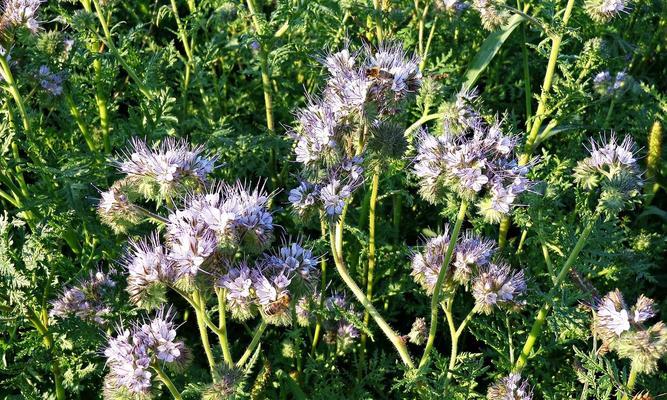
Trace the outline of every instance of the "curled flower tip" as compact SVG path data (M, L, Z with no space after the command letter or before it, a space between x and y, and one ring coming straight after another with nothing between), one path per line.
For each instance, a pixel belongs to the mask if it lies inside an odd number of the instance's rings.
M479 14L484 28L490 31L494 31L507 22L509 14L502 6L502 2L494 0L474 0L472 6Z
M426 242L422 252L414 254L412 260L412 270L411 274L414 280L426 291L428 295L432 295L436 284L439 272L443 266L446 252L450 239L448 231L448 226L445 226L445 233L436 237L430 239Z
M127 285L127 290L133 303L150 308L164 302L165 297L165 285L174 281L178 274L175 265L167 256L165 248L161 245L159 236L157 232L139 241L130 240L129 248L121 263L128 272Z
M496 382L488 389L487 396L487 400L531 400L533 396L532 389L526 380L522 380L520 374L511 373L509 376L502 378Z
M596 332L604 338L614 337L618 337L624 332L630 330L630 315L621 292L617 289L603 297L596 306L596 312L594 324Z
M367 45L364 50L366 54L365 73L371 84L370 92L372 97L376 100L381 112L393 113L393 103L404 98L409 94L417 92L422 85L422 74L419 68L420 59L415 55L408 57L401 44L395 43L382 43L376 50Z
M141 340L141 337L135 337L134 330L123 328L122 325L117 327L116 335L109 338L107 346L104 351L104 354L107 359L107 366L110 371L106 379L107 386L106 391L117 392L121 391L132 395L149 395L151 388L151 380L152 374L149 370L151 361L148 344Z
M334 178L320 190L320 199L323 205L324 211L329 218L336 219L342 214L346 201L351 197L353 189L348 185L342 183L339 179Z
M242 262L237 265L230 268L227 273L219 278L216 284L217 287L224 289L227 302L227 307L234 319L240 321L244 321L251 318L256 314L257 308L251 292L253 285L251 271L246 262Z
M463 285L467 285L474 270L487 265L490 261L497 248L495 241L490 239L477 237L472 231L466 231L463 236L459 239L455 249L455 254L453 262L454 269L453 278L456 282Z
M102 222L112 228L114 232L118 234L127 232L132 227L140 223L144 217L140 210L133 205L131 200L134 196L131 188L127 186L123 180L115 183L109 190L102 192L98 203L97 212Z
M286 326L292 323L290 310L293 298L290 288L294 275L285 270L277 270L268 266L262 266L252 271L253 289L258 302L260 311L268 323L280 326Z
M359 330L351 323L345 320L341 320L338 325L336 332L336 340L340 350L346 351L352 347L352 346L360 336Z
M49 314L53 317L62 318L72 315L82 319L92 321L98 324L104 323L104 318L109 314L111 310L105 303L105 298L116 285L114 281L108 275L101 271L91 272L88 278L82 280L75 286L65 290L59 298L52 302L52 308Z
M338 126L338 120L333 109L329 103L318 99L310 98L307 107L298 111L296 116L299 123L297 127L291 131L290 135L296 142L295 152L297 161L309 166L314 165L319 162L330 162L335 159L340 148L339 142L342 133Z
M46 0L4 0L0 11L2 11L2 19L1 23L7 27L17 28L21 26L24 26L32 32L35 33L40 29L40 23L37 19L37 12L40 6Z
M43 89L45 90L53 96L60 96L63 91L63 87L64 75L62 72L58 73L52 73L46 64L39 67L38 78Z
M187 141L168 138L161 142L156 149L151 149L142 139L134 138L131 143L131 148L124 155L124 159L115 161L119 170L127 174L140 192L150 199L162 200L178 196L193 188L198 188L207 182L207 177L215 168L216 157L208 158L203 156L204 146L191 146Z
M508 265L504 264L493 264L491 263L479 269L478 273L473 279L472 291L476 306L481 313L489 314L497 307L515 307L523 304L519 297L526 291L526 284L523 271L512 271Z
M304 248L301 242L299 240L291 243L287 242L280 248L276 254L267 257L266 264L276 270L285 270L289 275L293 275L301 283L302 289L311 288L318 282L319 276L319 269L318 267L319 259L314 256L311 249Z
M619 16L629 13L631 9L630 5L631 1L627 0L587 0L585 3L585 7L588 14L595 22L602 23L606 23Z
M218 374L219 378L217 382L213 383L205 389L202 395L202 400L226 400L234 397L240 384L243 382L243 372L235 368L230 368L223 365Z
M620 357L630 359L632 363L632 368L641 373L652 373L656 371L658 367L658 361L667 355L667 328L663 322L659 322L646 329L638 329L622 335L619 339L617 343L612 345Z
M424 344L426 340L427 336L427 326L425 318L417 318L412 325L411 330L407 335L410 342L416 345L420 346Z
M135 341L141 341L147 345L152 351L157 359L166 363L170 363L183 361L186 354L184 351L184 342L176 340L176 327L173 321L175 317L172 307L165 309L164 306L158 309L153 318L145 320L144 323L136 326Z
M288 198L289 201L295 214L302 219L305 220L315 212L317 208L317 204L320 193L320 186L313 184L303 180L296 188L290 190Z

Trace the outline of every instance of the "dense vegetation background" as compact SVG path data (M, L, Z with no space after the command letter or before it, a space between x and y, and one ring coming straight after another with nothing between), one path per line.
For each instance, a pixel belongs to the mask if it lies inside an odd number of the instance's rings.
M403 130L424 116L447 107L464 84L474 81L486 115L502 114L506 128L524 141L539 104L546 104L546 119L533 154L541 158L529 175L541 188L520 200L502 252L528 275L527 306L516 312L474 317L461 341L453 398L484 398L488 384L509 371L549 287L544 251L560 266L576 241L586 212L586 191L576 190L571 169L587 155L588 139L612 132L635 139L645 180L643 197L633 208L597 224L556 302L525 374L539 399L620 398L630 365L611 352L600 356L591 337L589 304L618 287L631 305L641 293L655 300L659 319L667 319L665 164L660 140L667 103L667 5L662 0L633 1L626 11L604 23L592 19L583 1L575 1L568 25L563 24L564 1L508 1L506 13L526 16L511 30L489 31L473 9L450 13L441 1L230 1L217 0L51 1L39 4L39 29L9 29L0 22L0 51L14 80L0 79L0 202L4 214L0 220L0 392L2 398L56 398L54 374L59 376L67 398L101 399L106 365L102 352L115 324L144 314L129 302L120 261L128 240L101 222L96 211L99 195L121 176L108 162L123 152L135 136L153 144L168 137L185 138L219 157L213 178L226 181L265 182L274 195L274 222L287 235L304 237L317 254L327 258L328 247L317 220L303 223L289 209L288 194L298 183L299 170L288 133L295 124L295 112L323 87L326 73L318 58L347 44L354 49L378 44L378 23L387 38L422 57L423 86L400 120ZM431 363L422 381L406 374L392 346L371 321L366 354L357 342L346 351L330 346L311 353L311 328L269 327L241 389L251 398L437 398L446 380L449 341L442 324ZM409 143L406 155L383 164L376 215L377 266L373 302L399 333L408 334L416 317L428 317L430 300L410 277L411 250L455 218L458 204L451 200L437 207L419 197L418 182L410 172L414 145ZM73 317L56 319L49 316L53 301L67 288L99 269L111 273L118 286L104 298L110 310L103 325ZM192 348L193 361L186 373L172 377L186 398L199 398L209 379L194 319L185 301L169 293L169 300L179 311L179 335ZM346 259L353 276L362 283L367 273L369 178L349 206ZM637 387L656 396L667 394L667 371L663 362L656 373L640 375ZM240 353L251 339L254 323L229 322L233 352ZM555 37L562 38L548 98L539 99ZM621 89L603 90L593 80L602 72L625 73ZM465 225L490 238L498 238L499 226L474 217ZM130 229L129 236L140 237L154 229L148 221ZM331 268L330 289L346 290ZM272 123L267 124L265 94L271 95ZM409 352L420 356L421 348L410 343ZM453 312L462 320L469 305ZM431 131L442 129L440 121L432 121Z

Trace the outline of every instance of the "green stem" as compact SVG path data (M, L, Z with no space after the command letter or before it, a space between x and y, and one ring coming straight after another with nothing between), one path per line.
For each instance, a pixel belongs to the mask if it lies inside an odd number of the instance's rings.
M436 15L433 20L431 28L429 33L423 55L422 54L422 59L420 62L420 71L424 71L429 53L432 40L434 36L435 29L437 25L438 20L438 16Z
M369 313L383 332L395 347L405 365L412 369L414 366L409 354L405 343L401 337L392 329L375 308L351 276L348 271L343 258L343 248L344 215L341 215L340 219L335 225L335 229L330 229L330 243L336 268L339 274L345 283L362 305Z
M321 268L321 277L320 290L319 309L322 310L324 306L325 297L324 293L327 285L326 274L327 268L327 264L326 257L322 257L320 262ZM311 356L315 354L321 336L322 322L321 316L318 315L313 340L311 348ZM320 216L321 234L322 240L326 240L327 236L327 228L324 215L324 212L320 211Z
M404 135L405 136L409 135L410 134L414 131L418 129L420 126L429 121L440 118L444 117L444 113L436 113L434 114L424 115L418 120L405 130Z
M109 130L109 118L106 98L103 91L102 80L102 64L100 59L96 58L93 62L93 67L95 79L95 98L100 120L100 127L102 132L102 136L104 151L107 154L111 153L111 144Z
M423 60L425 56L424 35L426 17L428 13L430 2L427 0L424 5L424 8L419 19L418 28L418 47L419 53Z
M63 383L62 373L60 369L60 364L54 352L53 339L53 334L48 329L48 321L43 321L40 319L32 308L28 308L27 315L28 319L42 336L44 346L51 355L51 368L54 378L56 397L59 400L63 400L66 398Z
M628 378L626 386L627 390L628 391L623 394L623 396L622 400L628 400L635 386L636 380L638 373L637 369L633 362Z
M372 179L372 184L370 201L369 206L369 228L368 259L368 266L366 280L366 297L370 303L372 302L374 278L376 259L376 244L375 240L376 230L376 211L379 183L379 178L381 169L379 163L376 164L374 173ZM364 332L361 337L361 346L362 356L366 353L366 348L367 334ZM367 309L365 311L363 321L365 326L368 326L370 315Z
M134 81L141 93L147 98L151 98L150 93L142 81L132 67L124 59L116 47L112 39L111 32L109 28L107 20L99 3L99 0L92 0L98 19L102 27L106 45L128 74Z
M425 349L419 364L420 369L426 365L429 359L429 354L433 347L437 330L438 316L442 287L449 270L449 266L462 224L465 218L466 211L468 206L468 202L464 200L461 203L455 224L450 236L443 264L440 269L436 283L434 287L431 303L431 319L429 333Z
M275 130L273 114L273 108L271 82L268 61L268 51L264 43L260 43L260 50L259 50L262 87L264 93L264 97L266 116L266 122L269 133L273 134ZM259 37L261 34L261 25L258 16L255 0L247 0L247 4L251 17L255 32Z
M237 361L236 366L237 368L241 368L247 361L253 353L258 345L263 334L267 326L266 321L262 319L253 336L251 342L239 360Z
M548 113L547 107L547 103L555 72L563 36L564 35L556 35L552 37L552 45L545 75L534 121L530 125L529 131L523 151L519 159L519 165L522 166L528 163L534 150L536 140L543 122ZM501 221L498 244L500 249L504 248L510 224L510 219L508 215ZM568 0L563 17L561 29L565 29L571 16L575 1L573 0Z
M373 0L373 4L375 12L375 20L376 32L377 40L378 44L382 42L384 38L382 24L382 13L381 0Z
M88 147L91 152L96 152L96 147L94 141L89 131L87 126L83 120L76 105L69 92L65 90L64 96L71 114L80 130Z
M579 254L583 248L599 217L599 213L597 211L594 216L588 223L579 238L566 261L554 281L552 288L547 295L547 301L540 309L529 333L520 355L514 367L514 372L520 373L525 367L532 350L540 334L552 305L552 302L555 298L560 286L563 282Z
M194 309L201 340L211 371L213 382L217 382L218 375L216 369L216 363L213 354L208 335L206 320L207 319L205 305L198 290L194 290L192 299L195 305Z
M229 345L228 338L226 318L226 305L225 290L223 289L215 288L218 302L219 322L218 328L221 334L222 335L218 335L220 340L220 344L223 354L224 361L228 364L231 368L234 364Z
M163 370L159 366L157 363L153 363L151 366L153 370L157 373L158 377L165 385L168 389L172 396L176 400L182 400L181 395L171 380Z

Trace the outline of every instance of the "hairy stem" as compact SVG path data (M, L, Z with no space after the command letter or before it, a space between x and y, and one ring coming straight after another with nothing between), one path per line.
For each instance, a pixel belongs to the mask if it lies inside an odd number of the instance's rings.
M223 357L225 362L226 362L230 368L234 365L233 359L230 350L229 346L227 330L226 313L226 305L225 290L217 288L215 289L218 302L218 306L219 322L218 328L221 334L219 336L221 349L223 353Z
M239 360L237 361L236 366L237 368L241 368L247 361L253 353L258 345L263 334L267 326L266 321L262 319L253 336L251 342Z
M460 229L465 218L468 203L465 200L461 202L455 225L451 233L443 264L439 272L437 280L434 289L431 302L431 318L428 338L425 349L419 364L420 369L426 365L429 359L429 355L433 347L435 341L435 337L437 332L438 314L440 302L440 297L444 281L447 274Z
M321 275L319 308L321 311L324 306L325 295L324 294L326 288L327 282L326 278L327 264L326 257L322 257L320 262L321 270ZM318 313L318 315L313 340L311 348L311 356L314 355L321 336L322 324L322 320ZM327 226L324 218L324 214L321 210L320 214L321 236L324 241L327 237Z
M175 400L183 400L179 391L178 391L173 383L166 373L161 368L158 363L151 364L151 368L157 373L158 377L164 384L167 388Z
M27 315L28 320L30 321L42 337L44 346L51 355L51 369L54 376L55 392L57 400L64 400L66 397L63 382L63 376L60 367L60 363L54 352L54 346L53 335L48 328L48 320L43 321L35 312L32 308L28 308Z
M202 346L203 347L208 361L212 376L213 382L217 382L218 376L216 369L216 365L209 339L206 321L207 317L204 315L206 314L205 305L198 290L194 290L192 299L194 303L195 314L200 335Z
M630 371L627 382L626 386L627 390L628 391L623 394L622 400L628 400L635 386L638 373L637 369L634 364L633 364Z
M409 354L405 343L401 337L392 329L375 308L351 276L348 271L343 258L343 248L344 215L341 215L340 219L335 225L335 229L330 229L330 243L336 268L345 283L365 309L374 320L396 349L405 365L412 369L414 366Z
M268 50L265 43L260 43L260 48L259 50L262 87L264 94L267 130L272 134L275 132L273 113L273 107L271 83L268 61ZM260 21L257 15L257 8L254 0L247 0L247 5L251 16L253 27L257 36L261 35L261 26Z
M521 353L514 367L514 372L519 373L524 369L527 363L528 359L535 344L540 335L547 316L552 306L552 302L555 298L560 286L564 280L585 244L597 221L600 213L596 213L594 217L589 221L579 238L563 266L554 280L552 288L547 295L547 300L538 313L524 345Z
M368 255L368 264L366 280L366 296L369 302L372 302L374 277L376 260L376 245L375 241L376 229L376 209L378 193L380 171L381 171L379 162L375 167L375 170L372 179L372 184L370 201L369 206L369 232ZM367 334L364 332L361 337L361 342L362 354L365 354L366 348ZM365 326L368 326L370 316L369 311L365 309L363 321Z
M87 126L83 120L76 105L73 100L71 95L68 91L64 91L64 96L68 106L70 112L81 132L88 147L91 152L96 152L96 147L94 141Z

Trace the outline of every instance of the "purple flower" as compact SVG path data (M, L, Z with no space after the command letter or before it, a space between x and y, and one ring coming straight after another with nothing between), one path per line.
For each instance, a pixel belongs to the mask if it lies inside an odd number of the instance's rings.
M351 187L336 179L332 179L328 184L321 189L320 194L320 198L323 204L325 213L331 218L336 218L341 215L347 199L351 198L352 192Z
M84 320L90 320L101 325L105 318L111 311L104 301L104 297L115 287L115 282L109 278L109 276L101 271L96 272L91 272L88 278L80 281L76 286L66 289L60 297L52 303L53 307L50 312L51 317L63 318L69 315L73 315Z
M508 265L504 264L489 264L480 268L476 276L473 278L472 291L476 306L482 313L489 314L493 311L495 307L506 306L511 307L523 304L518 298L526 291L526 284L523 271L512 271Z
M487 399L492 400L531 400L533 396L532 390L527 381L521 379L520 375L512 372L510 375L501 379L493 384L489 389L487 395Z
M122 260L122 264L128 272L127 285L127 290L132 301L138 304L143 302L152 287L166 283L172 283L177 276L176 270L172 262L168 259L165 249L160 243L160 238L156 232L150 236L139 241L130 240L129 250Z
M45 0L5 0L2 6L3 16L2 14L3 24L14 27L24 26L34 33L39 29L40 22L36 19L37 12L41 4Z
M223 288L226 292L227 307L231 312L233 318L241 321L246 320L253 316L255 311L254 300L251 293L251 289L253 285L251 271L246 263L242 262L237 266L230 268L228 273L219 278L216 286Z

